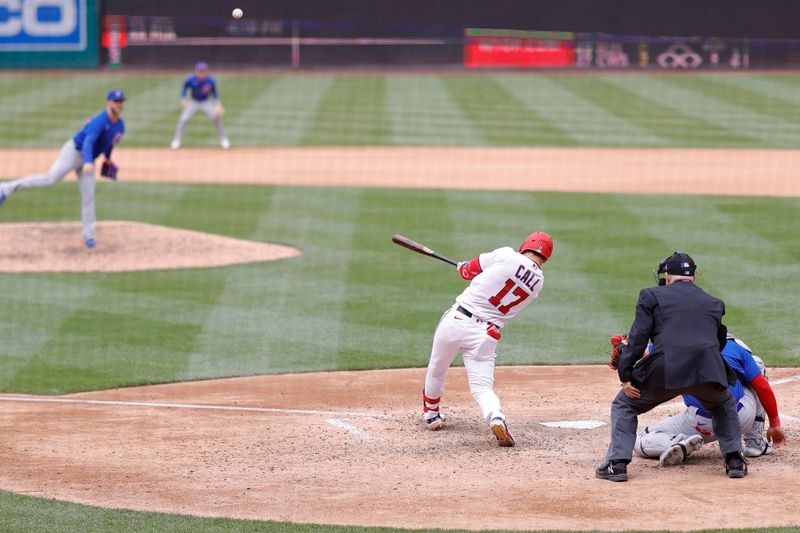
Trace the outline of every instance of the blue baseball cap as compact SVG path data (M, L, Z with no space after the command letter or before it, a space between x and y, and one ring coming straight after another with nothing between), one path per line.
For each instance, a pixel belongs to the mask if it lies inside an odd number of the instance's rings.
M123 90L118 88L110 90L107 96L107 100L112 100L116 101L125 100L125 95Z
M208 65L205 61L201 61L196 63L195 68L196 71L204 71L208 70Z

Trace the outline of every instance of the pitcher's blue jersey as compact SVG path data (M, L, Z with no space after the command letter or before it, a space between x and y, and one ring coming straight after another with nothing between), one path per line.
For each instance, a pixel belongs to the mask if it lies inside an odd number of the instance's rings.
M217 99L219 99L214 79L209 74L204 80L200 80L197 75L190 75L185 81L181 93L181 98L183 98L188 90L190 90L192 99L199 101L205 101L211 96Z
M102 153L105 155L106 159L110 159L110 155L113 148L121 139L124 134L125 129L123 120L119 118L116 123L113 123L105 110L92 117L84 126L83 129L76 134L73 139L77 150L83 154L83 159L85 163L93 163L96 158Z
M757 377L761 372L750 351L746 349L730 337L722 351L723 358L736 374L738 379L734 385L730 385L729 388L737 403L744 395L744 387ZM684 403L688 406L695 406L702 409L702 405L697 399L690 395L684 395Z

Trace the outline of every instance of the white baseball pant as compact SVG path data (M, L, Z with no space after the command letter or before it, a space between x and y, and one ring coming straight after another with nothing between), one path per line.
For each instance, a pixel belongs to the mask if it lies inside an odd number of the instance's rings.
M712 419L698 414L698 407L691 406L681 413L647 427L638 434L634 448L635 452L642 457L659 458L661 454L674 445L693 435L701 435L705 443L713 442L717 439L713 432ZM754 393L750 388L745 388L745 393L736 406L743 438L747 439L756 429L754 422L757 414L760 413L763 420L764 410ZM763 422L756 428L759 433L763 430Z
M494 391L496 350L498 341L487 333L488 323L475 317L470 318L456 310L459 306L455 305L444 313L437 327L434 337L431 355L426 375L424 393L428 398L439 399L444 392L446 372L455 358L461 351L472 395L480 407L484 418L488 423L495 417L506 419L501 409L500 400ZM436 416L432 411L429 416Z
M210 98L203 101L198 101L190 98L182 112L177 123L173 141L181 144L184 136L186 125L191 118L199 111L204 112L215 124L217 131L219 143L223 143L226 138L224 126L221 117L215 115L215 102Z

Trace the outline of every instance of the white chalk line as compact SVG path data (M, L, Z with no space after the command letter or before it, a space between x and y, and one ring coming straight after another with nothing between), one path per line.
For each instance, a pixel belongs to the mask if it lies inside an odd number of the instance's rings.
M105 405L127 407L165 408L188 409L269 413L316 415L347 417L356 417L386 419L392 418L383 414L318 410L233 406L197 404L187 404L156 402L100 400L65 398L32 397L0 396L0 401L13 402L22 402L70 404Z
M342 429L351 434L362 439L362 440L371 441L375 440L375 438L364 430L360 428L338 419L327 419L326 422L331 425L338 428Z

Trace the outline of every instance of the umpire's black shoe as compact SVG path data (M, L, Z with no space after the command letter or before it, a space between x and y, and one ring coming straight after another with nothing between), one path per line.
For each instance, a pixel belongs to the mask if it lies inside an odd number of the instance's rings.
M726 474L731 478L742 478L747 475L747 462L744 458L741 452L730 452L726 454L725 461L725 466Z
M627 481L628 478L627 473L627 462L622 460L615 460L613 461L607 461L597 468L595 474L597 478L618 482Z

